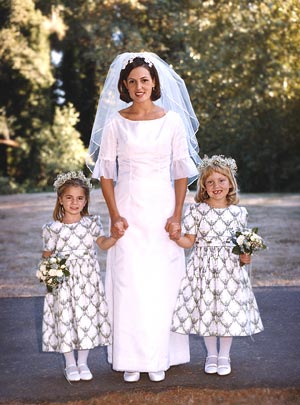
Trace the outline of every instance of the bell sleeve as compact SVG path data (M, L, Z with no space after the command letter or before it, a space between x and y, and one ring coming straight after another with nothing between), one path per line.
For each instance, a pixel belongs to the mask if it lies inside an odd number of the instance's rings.
M198 175L198 171L196 166L189 154L188 146L185 129L181 117L176 112L172 118L174 128L174 132L172 148L172 159L171 176L173 180L175 180L188 177L188 178L192 178Z
M117 140L116 133L113 129L113 125L111 121L105 126L103 130L103 134L100 147L99 155L92 174L92 178L100 179L102 176L107 179L113 179L115 182L117 178L117 166L116 162L117 152Z

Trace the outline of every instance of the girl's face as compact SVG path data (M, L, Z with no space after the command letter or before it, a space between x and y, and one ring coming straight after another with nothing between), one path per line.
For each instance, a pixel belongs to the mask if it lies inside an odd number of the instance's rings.
M205 187L208 194L209 198L214 205L214 203L218 206L227 206L227 202L226 197L229 192L230 188L232 186L227 176L217 172L213 172L212 174L208 176L205 182Z
M62 204L65 212L64 218L68 220L70 219L75 221L81 219L81 212L85 206L87 202L86 196L83 188L79 186L71 186L65 189L63 195L59 199L60 204Z
M133 69L129 74L127 79L124 84L128 91L131 98L134 102L141 102L151 99L152 89L155 85L155 81L151 77L150 72L145 68L141 66Z

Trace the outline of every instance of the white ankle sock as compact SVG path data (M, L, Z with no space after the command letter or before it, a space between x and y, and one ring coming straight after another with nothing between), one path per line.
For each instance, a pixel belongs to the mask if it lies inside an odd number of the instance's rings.
M76 365L75 354L74 356L74 351L70 351L72 352L63 353L64 355L66 366L67 367L71 366L72 365Z
M220 337L220 344L219 357L230 357L230 351L233 339L232 337Z
M215 336L207 336L209 337L204 337L204 340L207 351L207 356L216 355L216 356L218 355L217 346L217 337Z

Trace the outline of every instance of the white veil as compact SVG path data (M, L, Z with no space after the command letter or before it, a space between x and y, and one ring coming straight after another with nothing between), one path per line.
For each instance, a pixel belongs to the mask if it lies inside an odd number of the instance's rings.
M103 129L109 122L111 117L116 112L129 106L129 104L122 101L117 87L121 69L124 68L129 60L135 57L142 57L152 62L157 70L159 76L161 91L161 98L154 102L163 108L167 111L171 110L179 113L185 126L190 156L197 167L201 161L199 154L199 148L196 136L195 134L199 127L199 123L191 104L190 98L183 79L165 62L155 54L150 52L136 53L129 53L128 52L119 55L115 58L110 67L99 99L98 106L92 130L86 163L91 172L98 157L101 141Z

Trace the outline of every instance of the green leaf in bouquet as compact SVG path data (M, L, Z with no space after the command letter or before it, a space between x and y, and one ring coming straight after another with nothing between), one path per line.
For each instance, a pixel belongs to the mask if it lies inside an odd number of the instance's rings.
M232 254L233 253L237 255L240 255L240 248L238 246L234 246L232 250Z

